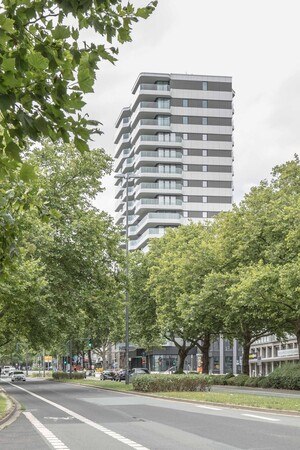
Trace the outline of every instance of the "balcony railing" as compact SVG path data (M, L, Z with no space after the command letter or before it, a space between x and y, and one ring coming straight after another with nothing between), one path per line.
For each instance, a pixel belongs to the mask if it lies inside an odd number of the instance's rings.
M169 190L176 189L181 190L182 188L182 184L178 183L175 184L175 186L164 187L159 185L159 183L146 183L144 182L139 185L141 189L152 189Z
M164 170L163 168L153 167L141 167L140 170L141 173L154 173L173 174L180 174L182 173L182 169L177 167L175 168L173 168L169 171Z
M181 136L173 135L164 136L164 137L156 135L141 135L140 138L143 141L149 141L168 142L180 142L182 141L182 137Z
M170 109L170 103L165 103L151 102L144 101L140 102L140 107L143 108L149 108L166 109Z
M141 119L140 121L140 125L146 125L163 126L170 126L170 120L166 121L163 121L155 119Z
M180 220L182 217L183 216L179 213L166 213L158 212L154 212L148 214L149 219L176 219Z
M166 91L170 91L170 85L166 84L140 84L140 90L151 90Z
M175 152L172 154L166 155L158 153L160 152L154 151L141 151L140 154L141 157L145 157L162 158L182 158L182 153L180 152Z

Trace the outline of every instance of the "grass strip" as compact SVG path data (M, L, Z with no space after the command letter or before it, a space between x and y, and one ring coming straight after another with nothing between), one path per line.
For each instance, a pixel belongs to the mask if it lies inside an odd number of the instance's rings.
M126 385L125 383L121 382L117 382L106 380L102 381L100 380L78 379L62 379L58 380L54 381L73 383L74 384L78 384L87 385L100 388L104 388L112 389L118 391L133 391L133 389L132 384Z
M191 401L209 403L218 403L226 406L233 406L253 407L259 409L266 409L286 411L300 412L300 400L296 398L288 398L271 396L262 396L251 394L208 392L162 392L158 393L153 393L153 395L163 398L172 398ZM132 384L127 385L121 382L93 380L58 380L64 382L70 382L76 384L83 384L105 389L106 388L118 391L134 392L133 389Z
M9 407L9 403L7 397L2 393L0 393L0 419L5 416L7 411Z
M217 403L229 406L233 405L235 406L254 407L260 409L268 409L286 411L300 412L300 400L296 398L286 398L271 396L263 396L247 394L217 393L215 392L163 392L158 394L159 396L165 398L174 398L176 399L210 403Z

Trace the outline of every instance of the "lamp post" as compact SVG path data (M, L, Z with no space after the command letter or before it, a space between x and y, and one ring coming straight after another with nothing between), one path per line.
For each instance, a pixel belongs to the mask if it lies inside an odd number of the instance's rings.
M125 224L126 248L126 267L125 271L126 275L125 308L125 369L126 373L125 378L125 383L129 385L129 285L128 287L129 281L129 245L128 236L129 232L128 225L128 185L130 179L139 178L138 176L128 173L124 174L116 174L114 178L121 178L126 180L126 196L125 201L126 205Z

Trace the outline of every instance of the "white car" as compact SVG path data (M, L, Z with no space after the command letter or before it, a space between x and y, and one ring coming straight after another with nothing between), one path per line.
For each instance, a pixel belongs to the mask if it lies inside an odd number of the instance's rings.
M11 380L12 382L21 381L25 382L26 380L26 378L24 372L19 370L15 370L12 374L11 376Z

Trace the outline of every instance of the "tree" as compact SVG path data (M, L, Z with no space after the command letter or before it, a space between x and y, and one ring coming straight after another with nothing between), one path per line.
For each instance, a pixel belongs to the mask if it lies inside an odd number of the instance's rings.
M17 328L16 321L22 319L22 323L18 328L18 336L26 338L31 345L46 341L50 345L52 339L68 329L67 341L72 335L77 336L78 322L83 324L94 302L105 317L105 301L111 292L116 292L111 299L117 310L119 304L116 298L118 290L122 288L120 269L123 259L123 253L120 248L121 236L108 215L97 210L92 203L95 196L101 189L101 178L104 172L109 170L109 160L102 150L94 150L83 155L71 145L55 146L45 142L43 146L28 153L27 159L36 169L37 176L32 185L38 191L43 202L41 206L48 212L42 222L40 213L34 208L28 208L22 216L18 245L20 255L6 271L2 286L0 302L2 309L1 325L8 335L13 335ZM35 319L39 320L44 331L37 340L33 330L40 330L35 324ZM41 318L34 310L39 307ZM7 310L6 304L12 305Z
M256 339L264 334L276 332L279 337L283 335L284 331L298 333L299 329L299 311L297 287L297 280L294 276L298 266L299 253L300 219L300 168L299 159L297 155L293 160L274 168L272 173L273 177L270 182L264 181L250 191L239 206L235 206L231 212L220 215L216 220L215 224L219 263L222 273L229 277L231 288L222 292L229 308L227 321L228 333L237 336L244 348L243 371L248 374L249 366L248 356L250 346Z
M43 137L49 137L55 142L61 139L66 143L73 141L79 151L88 150L88 142L94 133L99 133L99 123L80 113L85 104L83 94L92 92L97 70L101 61L107 60L114 64L118 50L114 44L131 41L131 26L141 18L147 18L153 11L157 2L152 2L144 8L135 9L130 2L124 7L121 0L83 0L79 1L65 0L60 1L46 0L21 1L17 0L3 0L0 12L0 24L1 28L0 41L1 68L0 75L0 128L1 132L0 149L12 160L20 161L20 152L24 149L26 138L36 141ZM89 43L83 40L82 30L91 30L96 33L98 43Z
M199 347L203 355L203 372L208 374L209 364L209 349L211 337L220 332L222 316L220 306L213 296L208 294L208 285L205 286L205 277L216 269L211 230L210 226L198 223L180 227L176 229L169 230L163 238L152 242L149 253L150 264L150 277L148 283L148 288L155 300L158 326L161 334L164 338L173 342L178 349L179 359L178 371L183 372L184 361L190 350L195 346Z

